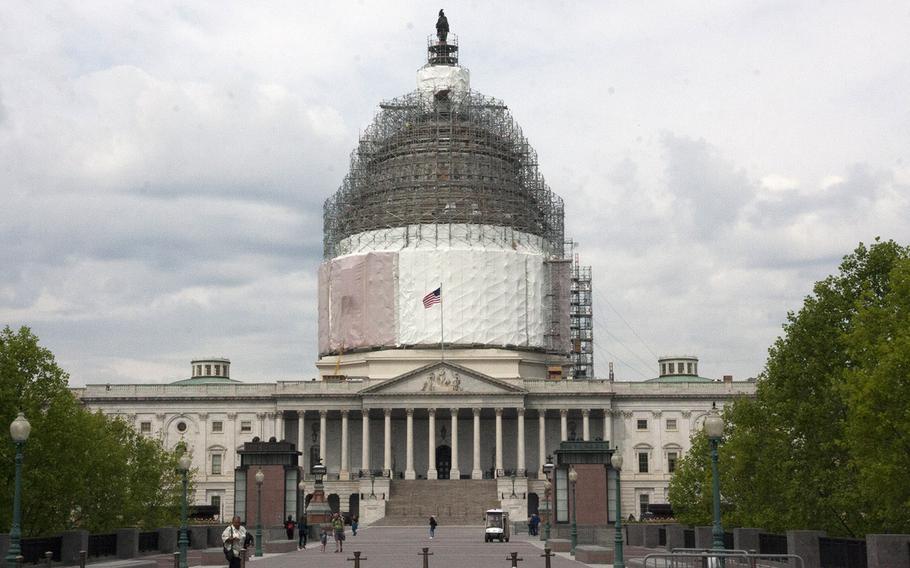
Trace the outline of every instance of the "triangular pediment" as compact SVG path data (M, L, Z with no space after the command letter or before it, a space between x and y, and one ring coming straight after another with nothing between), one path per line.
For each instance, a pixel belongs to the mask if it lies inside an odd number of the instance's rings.
M525 394L525 389L456 364L441 362L437 362L423 367L364 389L361 394L385 395L389 394L432 395L459 394Z

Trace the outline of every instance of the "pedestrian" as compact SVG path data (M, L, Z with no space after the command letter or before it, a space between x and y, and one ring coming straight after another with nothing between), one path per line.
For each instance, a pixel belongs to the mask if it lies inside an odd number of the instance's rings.
M357 535L357 531L359 526L359 522L358 515L354 514L356 515L352 515L351 519L352 535L355 536Z
M540 518L537 512L532 514L530 522L531 534L536 537L539 533Z
M438 524L436 518L435 520L435 516L431 515L429 521L429 529L430 539L433 539L435 536L435 532L437 525Z
M289 515L285 523L286 534L288 540L294 540L294 531L296 524L294 520L292 515Z
M308 534L308 527L305 516L300 519L298 526L298 550L306 549L307 540Z
M343 543L345 539L344 528L344 520L339 513L335 513L332 518L331 525L333 530L336 547L335 553L343 552Z
M230 525L222 532L222 539L225 556L229 563L229 568L240 568L241 562L241 556L245 547L247 532L244 526L242 526L240 516L234 516Z
M321 543L321 550L323 553L326 552L326 549L328 537L328 528L324 526L321 529L320 541Z

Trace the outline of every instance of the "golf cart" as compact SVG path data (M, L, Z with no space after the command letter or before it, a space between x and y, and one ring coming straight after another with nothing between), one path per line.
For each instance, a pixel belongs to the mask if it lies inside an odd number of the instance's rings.
M491 542L494 540L499 540L499 542L509 542L510 534L509 514L501 509L491 509L486 511L485 516L485 542Z

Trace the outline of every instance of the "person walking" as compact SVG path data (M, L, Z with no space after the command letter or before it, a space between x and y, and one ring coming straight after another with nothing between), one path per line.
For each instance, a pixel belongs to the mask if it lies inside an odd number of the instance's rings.
M344 520L339 513L335 513L332 518L331 525L333 530L336 547L335 553L343 552L343 543L345 539L344 526Z
M294 540L294 531L296 524L294 520L292 515L289 515L285 523L286 535L288 540Z
M326 552L326 549L328 537L328 528L324 526L321 529L320 541L321 543L321 550L323 553Z
M298 526L298 550L306 549L307 540L308 534L308 527L305 516L300 519Z
M355 514L356 515L352 515L351 519L352 535L355 536L357 535L357 531L359 526L359 520L357 515Z
M242 524L239 516L233 516L231 524L222 532L222 539L225 555L229 563L229 568L240 568L241 564L241 556L244 550L247 537L247 532L245 528Z
M436 518L435 520L435 516L431 515L429 521L429 531L430 539L433 539L435 536L435 531L438 524Z

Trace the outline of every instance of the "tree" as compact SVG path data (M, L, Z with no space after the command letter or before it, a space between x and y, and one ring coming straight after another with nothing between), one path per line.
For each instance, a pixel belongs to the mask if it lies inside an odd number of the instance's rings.
M180 487L175 469L177 457L164 449L159 441L142 437L127 423L85 410L67 387L68 375L57 365L51 352L38 344L38 338L25 326L15 333L7 327L0 332L0 421L6 426L21 409L32 424L32 432L26 445L23 472L23 529L25 536L43 535L78 527L96 531L134 525L148 527L175 523L179 517ZM0 482L4 486L0 504L0 531L8 530L11 518L13 469L5 467ZM14 447L7 439L0 446L0 463L11 464Z
M900 462L893 460L884 466L878 451L867 449L855 454L863 437L884 436L882 429L907 429L910 422L898 419L908 406L906 394L892 389L906 363L908 351L899 331L906 330L907 304L899 292L902 288L901 274L910 252L892 241L876 242L868 248L862 244L841 263L839 273L818 282L798 313L789 312L783 334L770 349L766 366L758 381L756 398L736 400L727 414L729 436L721 447L722 493L733 506L726 522L780 531L793 528L825 529L830 534L855 535L874 530L893 530L907 515L885 518L883 506L886 472L895 473ZM868 423L876 413L870 389L882 397L893 397L894 412L886 424L877 424L873 433ZM681 465L702 471L705 465L691 460ZM674 508L692 505L673 501ZM887 515L897 514L906 501ZM699 478L703 473L686 473Z

